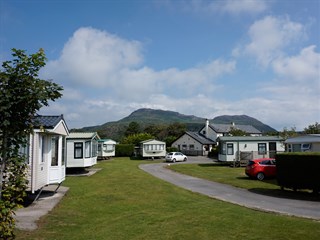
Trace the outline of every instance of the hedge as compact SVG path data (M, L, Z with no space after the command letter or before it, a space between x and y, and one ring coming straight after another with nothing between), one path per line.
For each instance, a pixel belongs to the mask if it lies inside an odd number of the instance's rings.
M320 153L309 153L284 153L276 155L277 177L277 181L279 186L288 188L297 189L310 189L316 192L320 192Z
M134 155L134 145L132 144L116 144L115 151L115 156L118 157L130 157Z

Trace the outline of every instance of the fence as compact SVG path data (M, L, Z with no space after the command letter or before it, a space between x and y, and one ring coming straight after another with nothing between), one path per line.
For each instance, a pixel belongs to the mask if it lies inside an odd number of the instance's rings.
M240 153L236 155L235 163L234 164L238 166L245 166L248 164L249 160L260 158L275 158L275 155L280 152L278 151L268 151L261 153L263 152L253 151L240 151Z

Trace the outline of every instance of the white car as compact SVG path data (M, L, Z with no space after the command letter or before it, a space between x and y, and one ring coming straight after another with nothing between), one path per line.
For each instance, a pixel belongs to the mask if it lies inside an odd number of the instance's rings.
M166 156L165 158L167 162L185 161L187 161L187 156L180 152L169 152Z

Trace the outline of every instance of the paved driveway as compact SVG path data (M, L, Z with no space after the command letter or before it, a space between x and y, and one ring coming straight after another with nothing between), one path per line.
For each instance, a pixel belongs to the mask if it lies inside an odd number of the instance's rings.
M172 171L163 167L169 163L158 163L156 164L143 164L138 167L143 170L153 175L154 176L188 190L206 195L210 197L228 202L253 209L282 214L320 220L320 201L312 201L300 200L268 196L251 192L249 190L238 188L223 184L201 179L189 176ZM188 162L184 163L174 163L177 164L200 163L212 163L212 160L204 157L188 157Z

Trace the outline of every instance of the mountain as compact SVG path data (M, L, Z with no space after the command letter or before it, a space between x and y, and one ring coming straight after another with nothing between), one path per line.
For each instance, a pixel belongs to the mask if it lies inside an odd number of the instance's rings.
M220 124L229 124L233 122L234 123L237 125L251 125L263 133L273 132L277 132L275 129L267 125L256 119L246 115L223 115L221 116L215 117L212 121L213 123Z
M190 131L197 131L201 129L205 123L206 119L192 115L187 115L181 114L177 112L171 111L142 108L137 110L133 112L128 116L118 121L112 122L108 122L104 124L96 126L86 127L81 129L77 129L77 131L97 131L103 137L110 138L116 140L120 140L127 128L130 122L138 122L142 129L150 125L168 125L177 122L186 124L187 129ZM236 115L232 116L228 115L218 116L213 119L209 119L210 123L223 124L229 124L232 122L239 125L251 125L259 130L264 133L269 132L276 132L276 130L269 126L261 122L254 118L244 115Z

